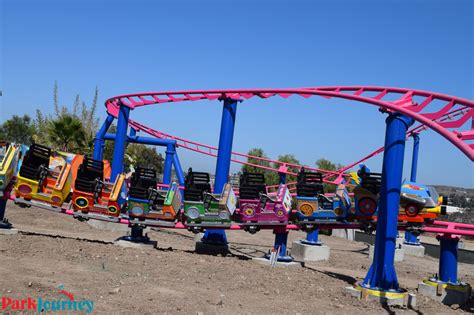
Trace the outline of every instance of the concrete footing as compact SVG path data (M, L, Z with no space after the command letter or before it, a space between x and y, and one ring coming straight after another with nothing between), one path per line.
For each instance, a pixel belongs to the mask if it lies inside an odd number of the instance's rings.
M395 305L404 307L415 308L416 306L416 295L411 293L405 292L397 293L399 292L384 292L373 290L366 289L359 287L351 287L353 286L344 288L344 292L358 299L372 301L376 301L382 304L391 305Z
M425 247L421 245L414 245L406 244L402 244L401 247L404 250L404 254L407 255L419 257L424 257L425 251Z
M140 249L150 248L152 249L157 248L157 241L147 240L149 241L143 242L135 242L120 238L114 241L115 245L128 248L142 248Z
M402 262L404 259L404 255L405 253L403 248L399 248L397 247L395 251L394 262ZM369 245L369 259L372 260L373 260L374 251L374 247L373 245Z
M403 237L399 236L397 236L396 241L396 248L400 248L400 246L404 243L405 239Z
M301 265L301 263L293 261L289 262L276 261L275 266L282 267L287 267L291 266L296 267L300 267ZM260 264L270 266L270 261L268 258L264 257L253 257L252 260L253 261Z
M418 293L422 294L442 303L447 305L451 305L455 304L462 305L466 303L469 299L472 293L472 287L468 284L462 283L458 285L454 285L441 283L434 281L428 280L419 283L418 288Z
M328 260L330 256L330 247L326 245L309 245L305 244L300 241L295 241L292 244L291 256L297 261L303 262L310 261L321 261Z
M198 233L194 234L194 242L200 242L204 236L204 233Z
M18 229L14 228L10 228L8 229L0 229L0 235L11 235L18 234Z
M333 229L332 232L331 236L333 236L353 241L355 240L355 230L353 229Z

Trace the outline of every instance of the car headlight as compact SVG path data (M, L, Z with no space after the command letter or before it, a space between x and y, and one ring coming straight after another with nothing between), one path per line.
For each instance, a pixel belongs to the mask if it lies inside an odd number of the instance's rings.
M220 219L224 220L228 220L230 217L228 212L226 211L221 211L218 216L219 216Z
M24 194L29 194L32 192L32 188L29 185L23 184L18 187L18 191Z
M137 215L143 215L144 211L143 212L143 207L140 205L134 205L131 209L131 214L139 216Z
M244 210L244 214L247 216L253 216L255 214L255 210L253 208L249 207Z
M117 213L118 210L117 207L113 206L109 206L108 209L109 212L113 214Z
M312 205L308 203L305 203L300 205L300 209L299 210L306 216L311 216L314 210Z
M199 209L195 207L191 207L187 209L186 214L190 219L195 219L199 218L200 214Z
M58 196L52 196L51 200L55 203L57 204L61 202L63 200Z
M87 207L89 203L87 199L83 197L79 197L74 200L75 205L79 207L80 208L85 208Z

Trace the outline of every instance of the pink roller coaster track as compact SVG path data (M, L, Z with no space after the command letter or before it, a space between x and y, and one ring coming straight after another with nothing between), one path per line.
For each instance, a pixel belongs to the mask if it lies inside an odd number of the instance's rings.
M333 97L357 101L379 106L381 110L399 112L413 118L421 123L407 132L407 137L427 129L433 129L451 142L472 160L474 160L474 110L474 102L469 100L442 94L424 91L397 88L381 87L345 86L341 87L316 87L292 89L263 89L241 90L220 90L157 92L131 94L114 97L106 101L107 112L117 118L118 104L121 103L133 109L141 106L165 103L202 100L212 100L225 98L242 99L249 99L255 96L262 98L268 98L276 95L285 98L294 95L298 95L307 98L317 95L327 98ZM130 126L138 131L142 131L156 137L176 140L179 147L215 157L217 156L217 148L160 132L130 119ZM327 171L305 166L309 170L321 171L326 174L324 180L329 183L338 183L346 171L358 164L382 152L385 148L381 147L363 158L337 171ZM259 161L272 163L276 166L300 168L301 165L286 163L265 158L252 156L243 153L233 152L232 161L273 171L277 169L240 160L239 158L252 158ZM436 101L441 102L443 106L439 109L426 110ZM463 131L454 128L460 128L467 124L470 119L472 123L470 128ZM419 104L414 101L414 97L421 99ZM287 174L296 175L287 170ZM439 107L435 104L430 107ZM334 182L331 178L336 178Z
M114 97L106 101L107 112L117 118L120 103L133 109L141 106L164 103L203 100L213 100L225 98L240 99L249 99L253 97L266 98L277 96L287 98L293 95L297 95L307 98L317 95L327 98L337 98L358 101L378 106L384 111L401 113L416 119L420 124L407 132L407 137L427 129L433 129L453 144L472 160L474 160L474 101L441 94L423 91L384 87L367 87L356 86L352 87L325 87L286 89L221 90L191 91L159 92L132 94ZM157 137L177 140L177 146L212 156L217 156L217 148L172 136L152 129L130 119L129 123L131 127ZM423 227L423 231L452 235L474 235L474 225L439 221L435 221L432 226ZM269 162L279 166L300 168L300 165L285 163L264 158L255 157L233 151L233 161L275 171L275 169L238 160L238 157L245 158L251 157L261 161ZM383 151L382 147L360 160L337 171L326 171L326 182L331 182L329 178L337 176L335 183L343 176L345 171L357 164ZM333 226L329 225L325 228L360 228L356 225L339 225ZM434 105L430 106L434 101L443 102L442 108L436 110ZM73 210L61 209L62 213L73 215ZM118 219L117 223L129 224L128 219ZM177 223L173 228L181 229L186 227L181 223ZM289 229L299 229L297 225L292 224L285 227ZM241 225L234 224L229 229L242 229ZM415 97L422 100L418 103L414 101ZM470 120L471 126L464 127ZM313 170L319 169L307 167ZM431 111L426 110L431 107Z
M432 233L436 233L440 234L449 235L453 237L460 236L474 236L474 225L460 223L441 221L434 221L431 226L426 226L422 228L424 232ZM359 224L323 224L319 227L322 229L359 229L363 227ZM187 228L182 222L178 222L171 228L178 229L185 229ZM243 226L238 224L233 224L227 229L234 230L239 230L243 229ZM285 228L288 230L299 230L298 225L292 224L288 224ZM118 219L115 223L125 224L129 225L129 221L126 219ZM64 210L64 208L61 212L68 215L74 215L74 212L71 210ZM99 217L95 219L100 220Z

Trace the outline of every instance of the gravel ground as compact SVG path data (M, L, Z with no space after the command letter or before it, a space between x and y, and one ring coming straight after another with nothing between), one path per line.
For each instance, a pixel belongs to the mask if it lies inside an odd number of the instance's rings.
M474 311L474 304L457 309L445 306L418 294L418 310L383 307L374 302L360 301L345 295L342 288L362 281L369 266L367 245L332 237L322 236L322 241L331 247L331 257L329 261L308 264L301 266L271 268L252 261L251 257L260 257L272 247L273 237L271 231L263 231L253 235L240 231L228 232L231 254L225 257L219 256L199 255L194 253L194 235L186 231L170 230L153 230L148 233L152 239L158 241L157 248L125 248L112 244L115 239L124 235L123 231L96 228L67 216L36 208L21 209L9 202L6 215L19 231L17 235L0 235L0 287L1 297L59 299L60 284L78 300L86 299L94 301L94 313L152 314L157 313L209 314L229 314L233 313L258 314L286 313L291 314L348 313L363 312L368 314L399 313L447 314ZM421 258L405 256L405 261L396 264L400 286L414 292L419 281L437 272L438 260L429 257ZM474 285L474 265L459 264L459 277ZM290 232L289 243L305 236L300 232Z

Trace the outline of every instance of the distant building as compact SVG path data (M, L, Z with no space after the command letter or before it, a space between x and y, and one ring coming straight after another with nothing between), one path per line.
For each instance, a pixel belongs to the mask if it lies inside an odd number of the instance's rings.
M447 214L462 212L463 212L463 209L461 208L449 205L447 205L446 208Z

